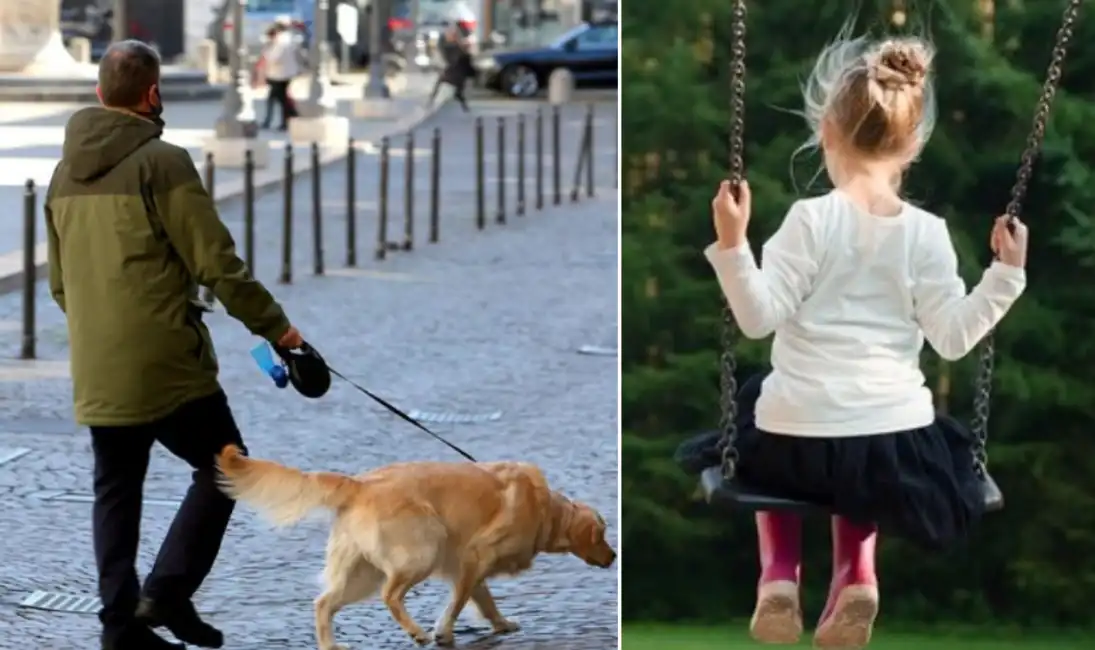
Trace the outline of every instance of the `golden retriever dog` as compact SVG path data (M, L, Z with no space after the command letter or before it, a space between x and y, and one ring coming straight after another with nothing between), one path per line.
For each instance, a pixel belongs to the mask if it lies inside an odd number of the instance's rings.
M280 526L295 523L313 511L326 510L335 514L328 542L324 576L325 590L315 601L316 634L319 650L339 650L332 633L333 616L346 605L367 599L379 592L395 621L419 644L428 644L432 638L409 614L403 602L410 588L434 576L452 585L451 600L434 627L433 639L439 645L452 645L455 621L469 599L497 633L516 631L519 627L500 613L485 581L495 576L517 574L529 569L539 553L570 553L595 567L610 568L617 554L605 539L606 522L595 510L550 489L541 471L532 464L513 462L417 462L394 464L353 477L331 472L307 472L243 455L236 446L228 446L217 456L222 488L230 497L254 507Z

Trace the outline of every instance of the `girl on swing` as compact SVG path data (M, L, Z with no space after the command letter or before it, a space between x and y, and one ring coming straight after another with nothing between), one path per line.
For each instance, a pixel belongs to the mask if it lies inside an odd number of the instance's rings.
M926 143L934 122L930 45L916 39L865 40L842 37L823 51L805 88L805 113L834 189L826 195L794 202L777 232L765 243L760 267L746 241L752 197L744 181L736 195L725 181L711 204L717 240L705 252L742 333L754 339L774 333L770 374L747 381L739 393L738 474L743 482L774 494L821 504L832 510L833 571L828 599L814 634L815 647L857 649L866 645L880 604L874 563L877 529L934 549L959 541L983 512L983 500L970 447L972 434L957 421L937 414L918 361L925 338L945 360L963 358L999 322L1024 289L1028 228L1003 216L996 220L989 243L997 258L969 294L958 272L955 251L944 220L901 199L900 179ZM761 643L796 643L803 629L799 599L801 522L798 515L763 511L756 516L762 574L750 633Z

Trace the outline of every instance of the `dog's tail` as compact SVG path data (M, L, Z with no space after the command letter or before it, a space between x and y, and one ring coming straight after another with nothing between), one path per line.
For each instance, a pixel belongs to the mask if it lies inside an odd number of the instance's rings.
M276 525L287 526L298 522L311 512L319 509L338 510L350 502L363 486L360 482L349 476L330 472L306 472L270 461L248 458L236 445L227 445L217 457L217 466L220 473L219 484L222 491L233 499L251 505L270 518Z

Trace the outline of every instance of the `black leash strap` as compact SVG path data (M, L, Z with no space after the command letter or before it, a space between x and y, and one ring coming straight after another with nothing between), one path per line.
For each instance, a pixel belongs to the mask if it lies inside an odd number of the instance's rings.
M382 406L395 415L444 444L471 462L477 462L475 458L454 444L432 431L417 420L389 402L363 387L336 370L329 367L330 373L346 382L356 389Z

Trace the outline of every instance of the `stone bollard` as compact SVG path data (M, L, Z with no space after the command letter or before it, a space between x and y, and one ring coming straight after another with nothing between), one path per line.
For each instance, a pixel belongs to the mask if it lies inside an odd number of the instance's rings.
M73 59L78 63L83 64L87 64L91 62L91 43L89 39L81 37L75 37L69 40L68 50Z
M568 69L559 68L552 72L549 78L548 89L548 100L550 104L557 105L569 103L571 100L574 88L574 81L573 76Z
M217 45L215 41L211 39L204 39L198 43L196 51L198 69L206 72L209 83L215 84L219 82L219 64L217 54Z

